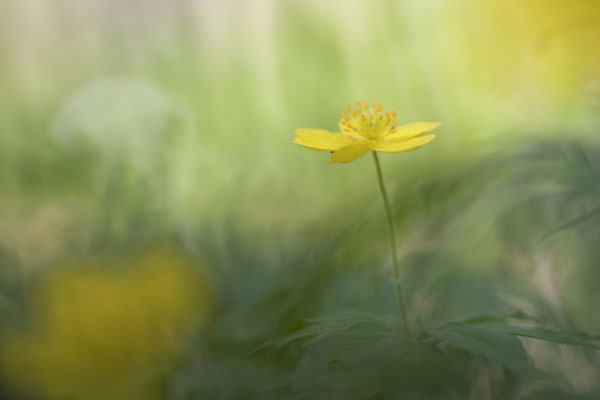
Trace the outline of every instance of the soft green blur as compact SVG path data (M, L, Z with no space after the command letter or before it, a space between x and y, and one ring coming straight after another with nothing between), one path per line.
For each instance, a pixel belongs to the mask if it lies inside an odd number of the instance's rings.
M248 398L267 378L255 376L243 356L272 339L297 329L298 321L335 308L364 308L381 313L396 312L384 216L371 157L343 165L329 165L328 154L308 151L291 143L296 127L336 130L343 107L356 101L377 101L397 110L401 122L441 121L435 140L417 152L380 156L397 223L400 257L413 319L424 324L519 308L565 330L600 334L599 296L598 204L600 189L600 54L600 5L597 1L439 0L329 0L157 0L7 0L0 11L0 329L27 318L30 299L46 276L78 260L142 252L149 246L174 246L214 275L216 312L201 338L203 389L214 398ZM600 360L596 353L529 343L524 341L537 366L577 394L596 390ZM195 370L183 361L165 398L183 399ZM231 392L209 389L233 375L246 377ZM472 388L472 398L485 398L485 377Z

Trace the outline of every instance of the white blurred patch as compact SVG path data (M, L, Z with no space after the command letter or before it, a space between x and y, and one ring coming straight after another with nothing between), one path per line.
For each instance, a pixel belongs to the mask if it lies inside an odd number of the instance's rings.
M139 80L122 77L105 77L96 79L84 85L73 93L62 106L51 124L50 133L57 141L67 148L76 150L76 146L83 143L98 152L103 163L125 162L143 171L153 168L164 155L166 148L171 147L173 141L190 140L193 123L190 112L182 105L152 84Z
M205 170L205 155L211 152L204 146L197 146L195 139L196 128L192 112L184 105L155 85L141 80L122 77L105 77L92 80L75 91L58 111L51 124L50 134L66 152L83 152L95 158L90 177L90 189L101 198L113 195L111 189L113 182L130 182L128 192L120 194L126 204L128 193L135 193L146 199L144 204L136 205L141 209L145 209L171 221L185 220L191 205L198 201L205 191L204 174L197 168L202 160L201 170Z

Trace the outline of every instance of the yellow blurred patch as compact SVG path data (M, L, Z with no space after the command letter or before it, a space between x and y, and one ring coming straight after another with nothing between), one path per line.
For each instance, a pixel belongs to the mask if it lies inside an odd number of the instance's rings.
M1 343L3 372L6 380L15 391L48 399L149 400L160 398L156 388L157 380L182 353L188 340L204 326L211 308L211 287L206 276L201 274L174 252L148 254L136 260L133 265L118 268L100 265L63 269L51 275L31 297L31 329L14 329L6 334Z
M597 50L600 45L600 2L593 0L584 0L572 2L561 0L534 0L526 2L515 0L497 0L490 2L484 2L479 5L487 10L486 17L480 21L486 32L479 38L484 49L483 56L488 60L500 61L496 65L504 70L513 71L512 79L519 85L535 84L546 94L552 94L568 102L589 90L600 77L600 57Z

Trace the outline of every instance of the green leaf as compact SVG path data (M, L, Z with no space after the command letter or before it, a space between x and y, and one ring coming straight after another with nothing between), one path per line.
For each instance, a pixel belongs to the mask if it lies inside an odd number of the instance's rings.
M567 222L548 232L541 237L540 241L543 241L549 237L555 234L560 232L577 226L583 223L600 214L600 207L596 207L596 208L584 213L573 219Z
M523 327L514 325L501 321L487 321L485 322L477 325L477 326L499 332L507 333L513 335L532 338L562 344L568 344L600 349L600 344L597 339L585 334L569 334L558 332L542 327Z
M525 327L512 324L507 321L518 320L530 324L535 323L540 324L540 320L526 314L519 310L504 316L485 315L474 317L464 321L465 323L499 332L508 333L514 335L547 341L562 344L568 344L600 349L600 336L593 337L584 333L568 333L555 331L541 326L533 326Z
M521 342L511 334L468 324L461 322L453 322L428 331L428 334L442 342L473 354L482 356L487 359L502 365L517 372L523 371L529 367L529 361L525 351Z
M281 339L269 342L266 346L271 346L282 347L295 341L304 340L308 340L312 341L321 339L330 335L346 331L351 329L367 331L392 332L393 328L386 320L375 314L367 312L362 312L350 310L346 310L331 316L327 316L311 319L306 319L307 326L286 336Z
M450 361L447 357L437 346L405 339L400 334L373 336L364 331L349 330L344 332L340 332L311 341L306 347L303 359L293 377L293 391L303 393L308 397L331 396L336 395L340 398L352 398L361 399L376 396L390 398L401 393L409 397L413 395L442 393L464 387L464 383L456 374Z
M464 320L462 322L472 325L476 325L487 322L492 321L500 321L515 320L539 323L541 323L540 319L534 316L529 314L518 308L513 310L502 315L487 314L481 315L477 315Z
M533 393L525 397L524 396L524 400L598 400L600 397L600 391L596 390L590 393L577 393L569 392L564 389L558 388L553 388L551 389L547 389L539 392Z

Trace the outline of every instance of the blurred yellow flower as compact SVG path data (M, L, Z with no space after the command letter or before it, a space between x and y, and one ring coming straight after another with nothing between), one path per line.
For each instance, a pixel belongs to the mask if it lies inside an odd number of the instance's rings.
M330 162L346 163L358 159L369 151L393 153L406 152L416 150L433 139L436 135L419 136L438 127L441 123L423 122L416 122L396 127L398 119L395 111L383 113L384 106L375 102L370 108L368 102L362 104L357 101L357 107L355 111L346 105L347 114L342 112L342 119L339 124L340 133L334 133L319 129L299 129L295 131L296 136L293 142L310 149L320 151L329 151L333 153Z
M153 400L161 398L157 385L160 377L183 352L185 342L205 323L210 310L211 288L206 279L175 253L150 254L127 267L118 269L102 266L62 270L52 275L32 296L31 329L15 329L7 333L1 342L2 368L5 380L15 392L44 399L125 400Z

